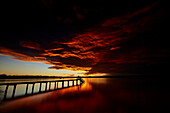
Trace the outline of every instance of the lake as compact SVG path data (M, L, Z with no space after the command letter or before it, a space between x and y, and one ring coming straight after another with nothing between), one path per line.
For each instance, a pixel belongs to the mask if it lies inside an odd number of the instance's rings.
M9 101L3 102L0 105L0 112L3 113L61 113L117 113L159 113L168 112L169 102L169 94L168 79L159 78L84 78L85 82L81 85L63 89L35 95L21 98Z

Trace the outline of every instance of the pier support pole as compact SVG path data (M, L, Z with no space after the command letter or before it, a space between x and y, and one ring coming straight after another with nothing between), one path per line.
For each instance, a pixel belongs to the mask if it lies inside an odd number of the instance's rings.
M46 82L45 91L47 91L47 83L49 82Z
M58 81L57 83L57 90L58 88Z
M28 86L29 84L26 85L26 90L25 95L27 95L28 90Z
M16 84L15 84L13 89L12 98L14 98L16 88Z
M6 98L9 85L7 85L5 91L3 100L4 99L5 101Z
M84 80L82 79L80 79L80 83L84 83Z
M74 86L74 80L73 79L72 83L73 81L72 86Z
M76 85L78 85L78 79L76 79Z
M42 83L40 83L39 92L41 92L41 87Z
M64 81L62 81L62 88L64 88Z
M51 87L51 82L49 82L49 92Z
M32 91L32 95L34 91L34 84L33 82Z
M69 79L68 82L67 86L68 85L67 87L69 87L70 83L69 85Z
M54 90L56 89L56 83L55 81Z

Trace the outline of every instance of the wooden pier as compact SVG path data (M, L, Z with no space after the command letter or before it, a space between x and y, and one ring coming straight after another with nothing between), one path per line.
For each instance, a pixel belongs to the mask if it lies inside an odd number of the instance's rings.
M0 86L5 85L6 87L4 93L3 101L4 100L9 100L22 97L33 95L46 92L53 91L61 89L70 87L75 86L82 85L80 84L84 83L84 80L80 78L76 78L78 79L63 80L47 81L43 81L29 82L25 82L9 83L0 83ZM26 84L26 88L25 93L24 95L16 96L15 95L16 89L18 84ZM13 89L11 98L7 98L7 97L9 86L13 86ZM39 88L38 92L34 92L34 90L35 84L39 84ZM28 94L28 88L30 84L32 84L31 93ZM42 84L45 83L45 89L44 91L40 90L42 89ZM59 85L60 82L63 85L60 88L58 87ZM53 83L54 83L54 87L52 90L51 85ZM65 86L64 84L66 81L67 85ZM47 85L49 85L48 91L47 89ZM69 83L72 82L72 85Z

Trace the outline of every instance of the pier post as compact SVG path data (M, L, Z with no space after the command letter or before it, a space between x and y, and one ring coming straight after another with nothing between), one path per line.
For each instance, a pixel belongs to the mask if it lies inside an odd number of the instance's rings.
M67 87L69 87L70 83L69 85L69 79L68 82L67 86L68 85Z
M4 98L3 98L5 101L7 93L9 85L6 85L5 93L4 94Z
M73 79L72 83L73 81L72 86L74 86L74 80Z
M30 84L27 84L26 89L25 95L27 95L28 89L28 85Z
M49 82L49 92L51 87L51 82Z
M80 83L84 83L84 80L82 79L80 79Z
M76 85L78 85L78 79L76 79Z
M57 90L58 88L58 81L57 83Z
M14 98L16 88L16 84L15 84L13 89L12 98Z
M54 91L56 88L56 81L54 85Z
M41 87L42 83L40 83L39 92L41 92Z
M32 90L32 95L34 91L34 84L36 83L33 83Z
M62 88L64 88L64 81L62 81Z
M46 82L45 91L47 91L47 83L49 82Z

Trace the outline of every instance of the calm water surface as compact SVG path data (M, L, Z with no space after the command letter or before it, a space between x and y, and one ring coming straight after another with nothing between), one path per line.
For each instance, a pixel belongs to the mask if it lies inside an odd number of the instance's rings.
M80 86L77 86L59 90L36 95L22 98L6 102L1 103L0 108L0 112L5 113L62 113L116 113L161 113L169 111L169 92L168 81L167 79L149 78L142 78L138 79L130 78L122 78L124 79L119 78L113 79L115 78L89 78L85 79L85 83Z

